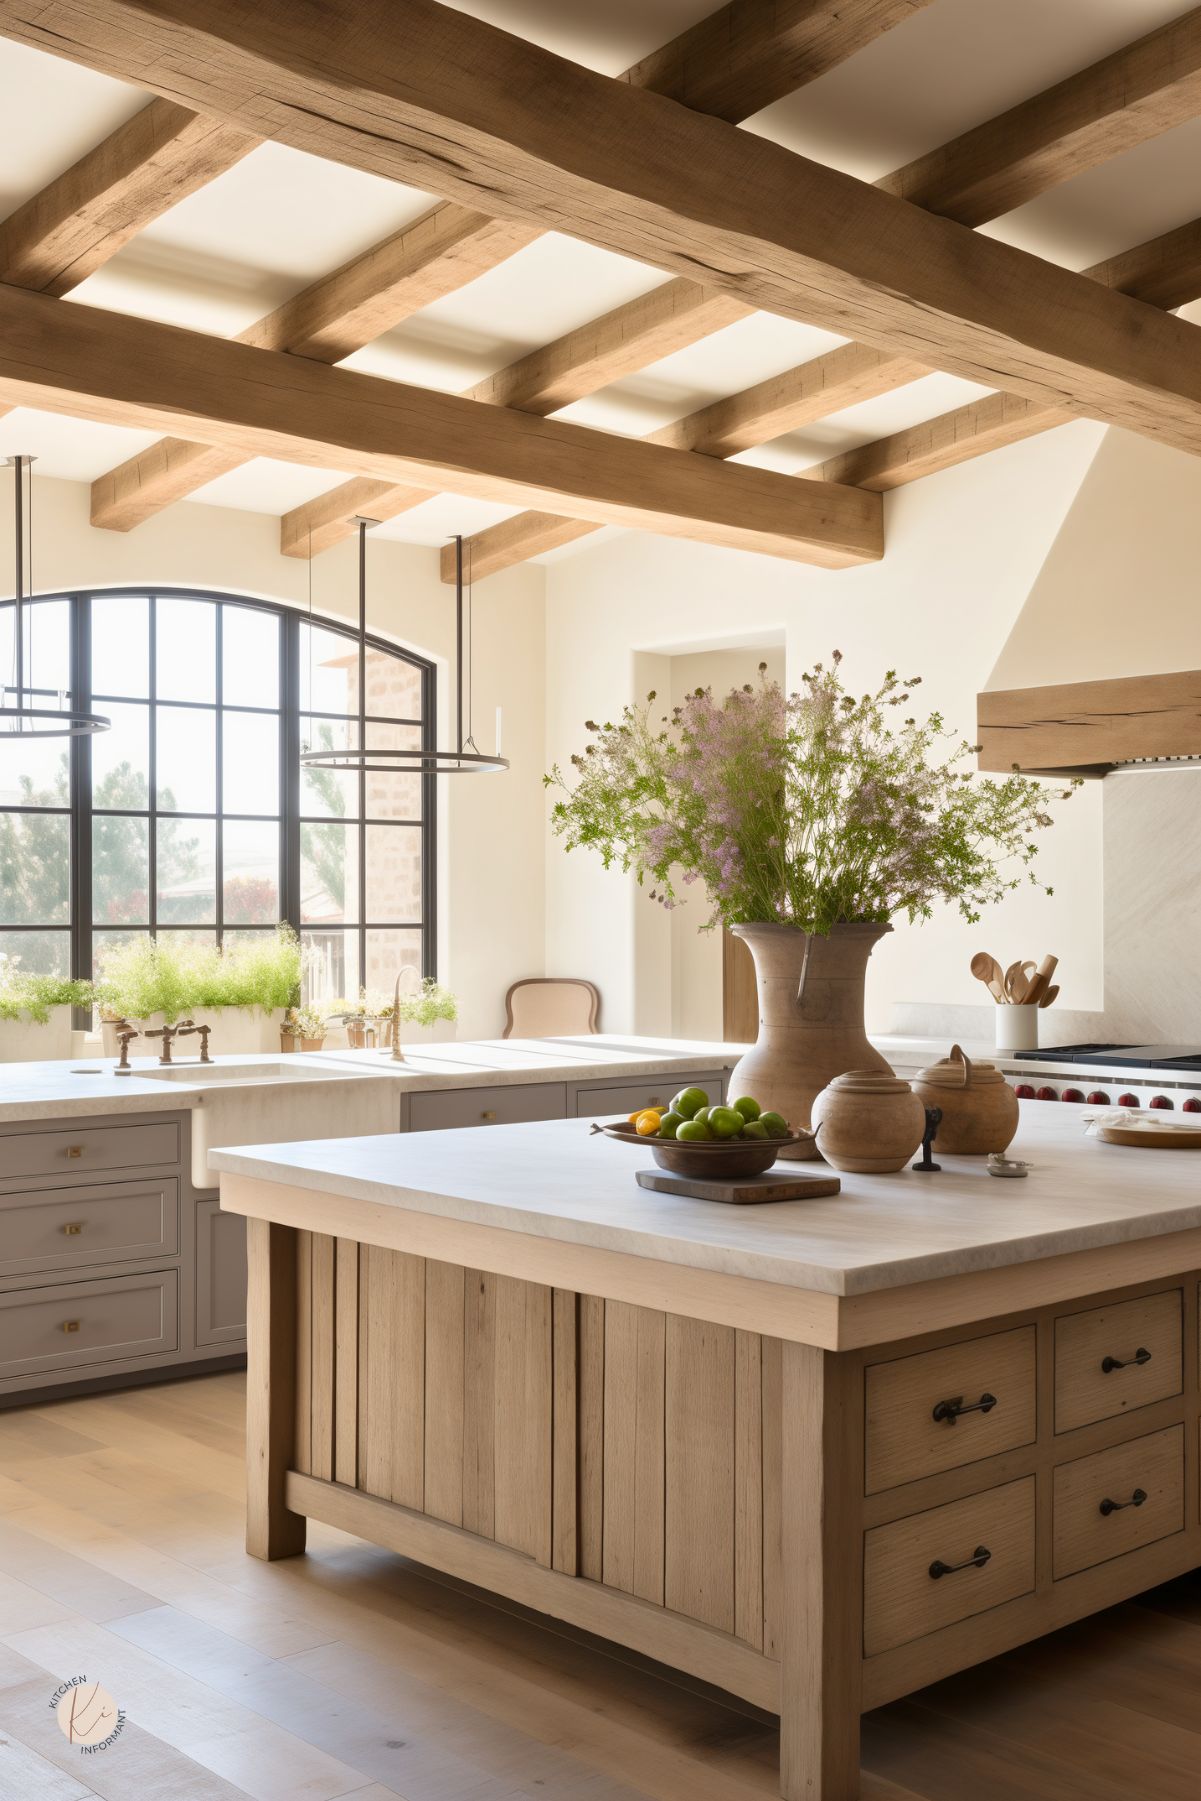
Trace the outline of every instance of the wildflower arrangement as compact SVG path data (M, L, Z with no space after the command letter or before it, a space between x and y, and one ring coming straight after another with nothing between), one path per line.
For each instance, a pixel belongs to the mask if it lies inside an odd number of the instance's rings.
M837 923L928 919L938 903L954 903L969 922L1026 879L1037 886L1035 834L1053 824L1047 799L1068 797L1070 787L1052 791L1015 771L1003 779L981 777L963 765L979 748L949 733L940 714L899 716L921 678L903 681L890 670L876 691L857 696L846 691L836 650L828 667L819 661L789 695L760 668L758 680L718 698L699 688L669 714L657 714L655 693L611 723L586 722L591 742L570 760L570 778L557 765L544 780L557 793L551 824L570 850L584 846L599 852L605 865L632 872L666 908L680 904L680 888L700 884L710 904L709 926L769 921L824 935Z

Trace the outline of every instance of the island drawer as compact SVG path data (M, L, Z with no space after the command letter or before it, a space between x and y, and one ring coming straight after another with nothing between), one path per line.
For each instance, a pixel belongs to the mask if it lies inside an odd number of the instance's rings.
M1033 1476L874 1528L864 1535L864 1655L870 1658L1033 1591L1035 1584L1035 1480Z
M0 1278L99 1264L174 1256L179 1250L179 1184L175 1178L150 1178L121 1185L71 1187L68 1191L21 1192L0 1195Z
M941 1347L869 1367L866 1373L865 1408L865 1491L871 1494L1034 1442L1037 1432L1036 1393L1036 1333L1033 1325Z
M685 1088L695 1086L705 1090L714 1104L723 1097L724 1074L720 1070L682 1075L678 1072L657 1076L648 1076L620 1086L590 1086L577 1088L575 1114L580 1117L625 1117L637 1109L648 1107L666 1108L673 1096Z
M83 1120L68 1129L23 1132L0 1137L0 1180L7 1182L18 1179L56 1177L62 1181L76 1181L97 1171L178 1164L181 1156L180 1123L174 1119L136 1124L93 1125Z
M417 1131L461 1128L493 1124L525 1123L566 1117L566 1089L563 1083L538 1083L475 1088L415 1094L410 1099L410 1130Z
M1182 1392L1182 1290L1173 1289L1055 1319L1055 1431L1060 1434Z
M177 1310L177 1271L169 1270L0 1294L0 1380L169 1352L178 1349Z
M1178 1425L1057 1467L1054 1472L1053 1509L1053 1570L1056 1580L1140 1548L1184 1529L1184 1428Z

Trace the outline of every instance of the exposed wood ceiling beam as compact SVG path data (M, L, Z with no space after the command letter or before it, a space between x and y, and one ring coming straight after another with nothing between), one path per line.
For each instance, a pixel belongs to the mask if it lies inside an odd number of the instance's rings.
M243 333L241 341L333 362L340 361L412 313L482 274L542 234L536 225L499 219L450 201L311 287ZM482 383L469 395L545 414L752 311L728 296L679 277L652 296L611 313ZM738 78L750 103L757 82L778 81L785 66L795 71L790 85L800 86L928 2L923 0L794 0L789 4L737 0L712 17L717 32L710 45L737 43ZM92 492L92 524L127 531L240 464L235 454L169 439L97 479ZM339 520L330 504L286 516L280 531L285 554L311 555L350 533L355 515L370 504L380 518L395 516L429 495L380 483L373 495L353 482L344 486L351 509ZM659 74L648 61L623 77L634 86L649 86L701 67L703 22L664 48ZM705 57L705 82L721 95L721 67ZM726 107L734 105L732 87L726 94Z
M83 282L155 218L235 164L260 141L220 119L199 114L165 99L155 99L0 223L0 281L61 296Z
M249 10L238 0L76 0L68 12L39 0L0 0L0 28L7 34L184 99L299 148L574 235L720 288L747 304L817 324L974 380L988 381L1190 450L1201 450L1201 366L1194 327L724 123L591 71L431 0L358 0L352 12L336 16L319 0L268 0Z
M665 95L693 109L733 122L745 119L820 76L929 4L931 0L733 0L627 71L623 80Z
M0 402L38 406L84 418L163 431L180 424L204 442L250 456L274 456L401 483L442 486L522 506L556 507L638 527L838 567L882 555L881 503L878 497L708 459L427 390L4 286L0 290Z
M781 435L784 431L926 373L852 343L727 400L719 401L653 434L651 441L725 456ZM802 474L880 492L1050 429L1075 417L1061 408L999 392L918 425L848 451ZM1096 265L1086 272L1090 279L1160 307L1176 307L1201 296L1201 220L1196 220ZM469 538L464 547L475 580L589 535L584 522L536 512L508 519ZM813 396L838 395L837 403L806 414L799 412ZM453 580L453 567L443 556L442 579Z
M977 225L1010 212L1048 189L1201 114L1201 8L1197 8L917 160L879 184L886 191L965 224Z
M510 221L493 221L463 208L440 206L314 283L240 334L237 341L261 348L291 351L325 363L341 360L421 306L484 272L538 235L532 228ZM109 530L127 531L248 460L235 449L168 437L93 480L91 495L91 523Z
M1074 415L1058 408L1000 391L881 439L856 447L805 472L829 481L845 482L883 492L1070 422ZM1087 274L1094 280L1163 307L1177 307L1201 298L1201 222L1199 218L1093 267Z
M731 297L678 277L518 360L465 391L465 397L489 404L505 405L544 416L747 315L750 311ZM281 553L298 557L315 555L351 534L354 518L365 512L378 519L391 519L431 498L429 491L351 481L290 511L281 518Z
M1198 105L1196 70L1201 64L1201 14L1201 9L987 122L877 182L881 188L973 225L1035 196L1141 138L1167 128ZM766 442L863 401L893 390L930 372L925 364L854 341L696 411L651 435L651 441L724 458ZM557 389L542 379L556 364L570 377L573 356L590 352L589 331L608 332L625 350L625 367L613 365L605 378L613 380L654 359L640 347L660 356L681 345L640 341L630 308L618 312L517 363L469 391L475 398L547 412L592 392L601 382L586 379L587 364ZM430 497L421 491L383 488L365 497L357 484L347 484L285 515L281 525L281 550L290 555L315 554L352 532L354 518L368 504L382 517L394 517ZM543 514L527 529L507 520L474 541L478 571L509 565L529 543L546 550L585 535L578 520L566 527ZM714 43L727 41L734 24L729 9L713 16ZM1133 117L1115 119L1123 91L1131 94ZM660 76L673 60L666 54L641 66L645 74L658 62ZM709 293L680 278L674 288ZM664 91L683 98L669 80ZM671 290L658 290L660 305Z

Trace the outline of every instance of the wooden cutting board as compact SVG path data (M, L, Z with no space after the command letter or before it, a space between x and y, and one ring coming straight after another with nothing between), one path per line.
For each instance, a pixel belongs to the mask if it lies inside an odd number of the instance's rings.
M654 1191L731 1204L746 1204L810 1199L839 1194L841 1186L840 1179L831 1173L808 1175L770 1171L755 1176L733 1179L684 1177L657 1168L636 1171L636 1181L643 1187Z
M1146 1148L1169 1148L1201 1150L1201 1128L1181 1126L1152 1127L1148 1126L1100 1123L1096 1130L1097 1137L1104 1142Z

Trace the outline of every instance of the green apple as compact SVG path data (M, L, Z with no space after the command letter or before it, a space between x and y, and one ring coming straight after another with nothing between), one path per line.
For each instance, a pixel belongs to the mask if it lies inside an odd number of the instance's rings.
M761 1115L761 1122L770 1138L784 1138L790 1136L790 1129L787 1123L779 1113L774 1111L769 1111Z
M670 1110L662 1116L657 1136L662 1139L676 1139L678 1128L685 1123L682 1115Z
M716 1138L720 1140L728 1140L737 1136L742 1130L745 1123L742 1114L732 1107L717 1106L710 1111L708 1123Z
M700 1109L707 1106L709 1098L706 1091L696 1086L691 1086L680 1091L670 1104L670 1111L677 1113L686 1119L693 1119Z
M742 1136L747 1139L763 1141L768 1140L770 1135L761 1118L747 1122L744 1126Z
M702 1105L693 1116L694 1120L700 1123L708 1123L711 1117L712 1109L709 1105Z
M744 1096L733 1101L731 1105L742 1117L745 1121L750 1122L756 1121L760 1118L761 1110L759 1103L752 1097Z
M676 1139L681 1142L704 1142L712 1140L713 1135L708 1124L694 1119L685 1121L677 1128Z

